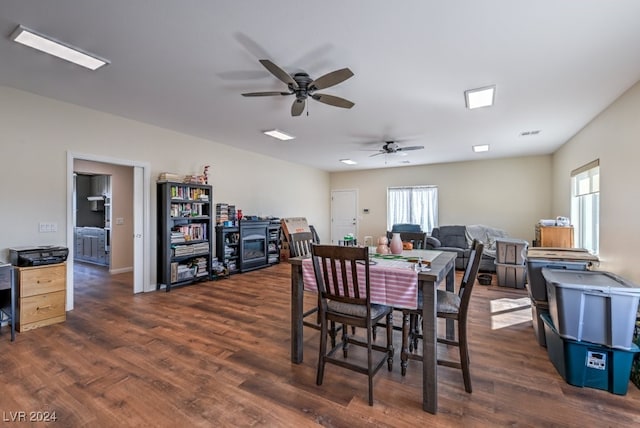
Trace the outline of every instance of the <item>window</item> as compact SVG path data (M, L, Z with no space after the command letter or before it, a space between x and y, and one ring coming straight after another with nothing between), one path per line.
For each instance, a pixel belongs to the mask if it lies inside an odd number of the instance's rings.
M411 186L409 187L388 187L388 193L387 230L391 230L394 224L403 224L405 223L421 225L422 230L430 233L434 227L438 226L438 195L436 186Z
M587 249L594 254L599 254L599 159L571 172L572 186L572 195L571 214L574 227L576 246Z

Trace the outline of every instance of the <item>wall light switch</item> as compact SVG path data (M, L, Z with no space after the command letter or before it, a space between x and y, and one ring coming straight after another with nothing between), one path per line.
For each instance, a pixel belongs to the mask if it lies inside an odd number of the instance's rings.
M44 233L57 232L57 223L40 222L39 225L39 232Z
M123 225L124 223L124 218L120 217L117 217L115 221L116 225Z

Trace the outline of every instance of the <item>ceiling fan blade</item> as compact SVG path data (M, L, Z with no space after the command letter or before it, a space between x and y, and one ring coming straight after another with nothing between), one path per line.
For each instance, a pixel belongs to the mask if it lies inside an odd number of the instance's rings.
M283 82L291 86L295 89L299 89L297 82L285 71L271 61L266 59L263 59L258 61L270 72L276 77Z
M410 147L406 147L402 148L403 147L397 148L397 151L404 151L419 150L424 149L424 146L408 146Z
M343 98L331 95L323 94L312 94L312 98L323 103L334 106L349 109L356 105L352 102Z
M294 92L283 92L271 91L267 91L265 92L259 92L243 93L242 95L247 97L264 96L272 96L285 95L289 95L293 93Z
M308 86L311 90L318 90L328 88L332 86L336 85L346 80L354 75L352 71L348 68L344 68L326 74L311 82Z
M300 116L304 110L305 106L306 103L304 99L296 99L293 103L291 108L291 112L292 116Z
M384 154L386 153L384 151L380 151L377 153L373 154L368 157L372 157L377 156L379 155Z

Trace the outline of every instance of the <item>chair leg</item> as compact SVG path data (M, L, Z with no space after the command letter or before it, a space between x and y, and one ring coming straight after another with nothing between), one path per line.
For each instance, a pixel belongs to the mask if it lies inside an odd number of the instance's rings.
M461 322L458 319L458 337L460 357L461 366L465 388L466 392L471 393L472 391L470 372L470 364L468 349L466 326L466 322Z
M373 374L374 376L373 363L372 344L373 340L372 337L373 333L373 329L371 325L367 330L367 360L368 392L368 404L373 407Z
M317 370L317 374L316 385L322 385L324 372L326 351L327 345L327 337L328 333L327 328L327 322L326 320L323 322L321 322L321 328L320 339L319 354Z
M343 355L346 359L348 356L348 334L347 325L343 323L342 328L342 333L343 331L342 338L342 343Z
M418 342L421 332L421 322L422 320L420 315L413 314L411 317L411 342L409 346L411 351L418 350Z
M336 337L337 333L336 329L336 325L334 321L331 321L331 327L329 331L329 332L331 339L331 347L332 349L335 347L336 343Z
M393 311L387 315L386 319L387 347L388 357L387 361L388 365L388 371L392 371L393 365L394 350L393 343Z
M402 338L401 361L401 375L405 377L408 363L409 345L410 319L410 314L403 312L402 327Z

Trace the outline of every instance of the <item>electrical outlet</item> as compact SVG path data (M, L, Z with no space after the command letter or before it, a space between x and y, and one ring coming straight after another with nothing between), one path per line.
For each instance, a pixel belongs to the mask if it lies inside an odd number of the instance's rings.
M117 226L118 225L123 225L124 223L124 218L120 217L117 217L115 222Z

